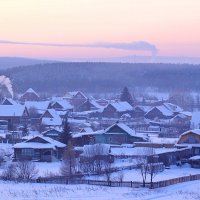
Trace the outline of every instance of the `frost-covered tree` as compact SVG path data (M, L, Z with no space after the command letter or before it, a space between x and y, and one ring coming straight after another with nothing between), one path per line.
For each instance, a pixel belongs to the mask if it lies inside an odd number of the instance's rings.
M67 147L66 147L64 152L63 159L61 166L60 171L63 176L68 176L70 177L75 173L76 163L75 151L73 146L71 142L69 140Z

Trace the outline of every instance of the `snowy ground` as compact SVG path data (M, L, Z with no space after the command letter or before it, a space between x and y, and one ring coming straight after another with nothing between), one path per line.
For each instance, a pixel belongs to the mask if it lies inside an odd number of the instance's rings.
M0 200L54 200L54 199L59 200L67 199L68 200L89 200L127 200L131 199L138 200L169 200L173 199L180 200L195 200L200 199L200 181L195 181L191 182L183 183L163 188L155 189L153 190L145 188L139 188L135 189L131 188L115 188L94 186L84 185L69 185L41 184L31 183L33 184L25 183L0 182Z
M200 174L200 170L199 169L191 168L189 164L185 164L181 167L173 166L172 165L170 169L166 169L162 172L156 175L154 179L154 181L158 181L171 179L175 178L189 175ZM123 181L142 181L142 177L140 171L135 169L131 169L133 170L123 170L124 178L123 176ZM88 176L90 177L85 177L86 179L95 180L106 180L106 177L104 176ZM119 176L119 172L115 172L117 173L113 173L111 177L111 180L117 180ZM146 181L150 181L150 176L148 176Z

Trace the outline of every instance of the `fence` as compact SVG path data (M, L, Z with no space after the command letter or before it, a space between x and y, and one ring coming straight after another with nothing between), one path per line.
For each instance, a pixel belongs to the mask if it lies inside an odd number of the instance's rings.
M167 180L157 182L153 182L152 188L157 188L164 187L175 184L186 182L197 180L200 180L200 174L196 174L198 175L193 175L181 177Z
M118 187L128 187L137 188L142 186L142 184L141 182L125 181L108 181L92 180L88 180L74 179L70 179L66 177L60 176L56 177L48 177L50 178L42 177L38 178L37 181L39 183L49 183L56 184L54 183L61 184L81 184L96 185L101 186Z

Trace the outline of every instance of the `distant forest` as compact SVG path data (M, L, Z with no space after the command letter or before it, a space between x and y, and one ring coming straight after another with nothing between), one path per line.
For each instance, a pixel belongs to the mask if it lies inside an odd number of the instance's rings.
M21 93L31 87L39 93L58 94L63 94L68 91L79 90L86 92L90 92L101 93L121 91L124 86L134 89L136 87L142 87L140 88L151 87L158 88L162 91L169 91L177 89L178 90L200 91L200 65L193 65L183 64L179 65L175 64L138 64L116 63L88 63L57 63L41 64L11 68L6 70L1 70L0 73L10 77L13 84L13 88L15 92Z

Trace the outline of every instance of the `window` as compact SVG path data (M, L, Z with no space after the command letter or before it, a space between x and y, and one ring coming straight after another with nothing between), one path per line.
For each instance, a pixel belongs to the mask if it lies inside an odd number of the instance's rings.
M33 156L34 154L34 149L22 149L22 155L25 156Z

